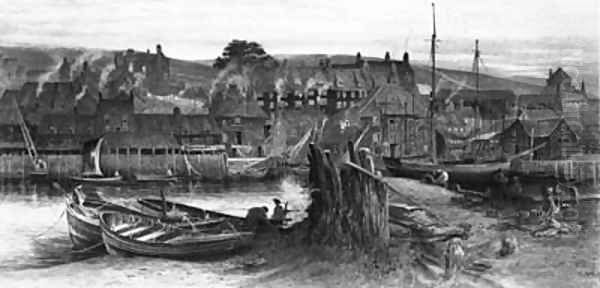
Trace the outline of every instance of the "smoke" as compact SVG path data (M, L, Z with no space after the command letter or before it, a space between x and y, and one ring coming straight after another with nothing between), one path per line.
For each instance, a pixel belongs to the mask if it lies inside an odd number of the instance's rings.
M100 75L99 88L101 90L105 89L106 83L107 85L109 75L115 68L115 67L114 63L110 63L109 65L105 66L102 70Z
M37 78L38 86L36 92L36 97L39 97L43 89L43 85L47 82L54 78L58 71L62 63L62 57L56 56L55 55L54 60L55 66L49 71L41 75Z
M75 97L75 101L76 103L80 101L87 92L87 85L84 85L82 88L81 92L76 95Z
M88 50L85 50L85 52L78 56L74 61L72 65L73 70L78 69L82 69L79 67L82 67L84 62L88 62L90 65L97 60L101 59L104 55L103 51L92 49Z
M232 74L227 80L227 86L230 87L234 84L237 88L242 98L246 98L247 96L249 85L249 81L247 77L245 75L241 74Z
M222 89L221 88L217 87L226 82L227 77L232 71L236 69L236 65L234 65L230 63L224 69L219 72L216 78L212 81L211 86L209 93L209 97L212 97L216 93L218 89Z
M275 82L275 89L277 94L276 96L278 101L280 101L283 96L285 91L284 86L285 88L285 80L282 78L278 78Z

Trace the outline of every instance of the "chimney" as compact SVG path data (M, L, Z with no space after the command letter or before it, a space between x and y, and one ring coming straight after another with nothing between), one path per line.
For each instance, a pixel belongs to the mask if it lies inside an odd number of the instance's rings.
M390 55L389 51L386 51L384 59L384 61L389 62L391 58Z
M409 64L409 55L407 51L405 51L403 55L403 61L405 65Z
M362 62L362 57L360 52L357 52L356 57L356 64L359 64L359 66Z
M156 47L156 53L157 55L161 55L161 56L163 55L162 48L160 44L157 44Z
M585 88L585 84L584 80L582 80L581 85L581 92L585 94L586 92Z

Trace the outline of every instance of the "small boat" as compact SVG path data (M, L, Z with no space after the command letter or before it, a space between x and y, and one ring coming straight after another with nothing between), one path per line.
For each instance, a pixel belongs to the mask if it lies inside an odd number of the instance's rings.
M119 175L119 176L106 177L102 176L94 176L90 175L90 176L83 175L81 176L71 176L70 178L72 181L84 183L102 183L106 184L117 183L122 183L123 181L123 177Z
M245 218L238 217L174 202L159 199L145 198L137 199L136 201L119 204L110 202L104 199L99 194L85 194L77 188L66 197L66 210L69 233L74 249L79 250L99 246L102 241L101 230L99 220L99 214L102 209L108 209L115 211L135 212L159 219L165 223L186 221L193 224L193 221L200 221L203 223L195 223L194 226L203 225L208 225L211 223L226 220L230 223L239 227L244 227L245 223ZM187 225L179 225L184 228Z
M98 217L98 209L110 205L116 205L101 199L98 194L84 196L83 193L76 188L72 193L66 197L66 210L69 233L70 238L73 244L74 249L78 250L87 249L94 247L98 247L102 240Z
M172 222L165 222L159 218L132 211L114 211L110 209L103 209L100 213L100 225L102 229L102 237L107 251L111 254L120 254L172 258L196 258L224 254L249 245L254 235L254 232L245 231L225 219L202 219L197 222L193 220L184 220ZM188 224L192 229L181 227Z

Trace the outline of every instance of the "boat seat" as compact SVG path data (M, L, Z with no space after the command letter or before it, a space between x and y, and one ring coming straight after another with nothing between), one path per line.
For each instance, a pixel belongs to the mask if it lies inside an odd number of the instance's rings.
M132 229L127 230L123 232L119 233L122 237L123 236L127 237L143 231L147 229L151 229L153 227L151 226L139 226L135 227L132 227Z
M138 237L134 239L138 241L146 241L153 240L159 238L159 237L171 232L172 231L169 231L161 229Z

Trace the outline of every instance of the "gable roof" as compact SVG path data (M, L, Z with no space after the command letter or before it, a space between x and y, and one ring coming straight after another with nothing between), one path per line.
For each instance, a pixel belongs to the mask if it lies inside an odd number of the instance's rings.
M414 95L401 86L396 84L385 84L378 87L372 95L359 104L360 108L359 112L361 117L368 117L377 116L381 113L389 115L402 115L406 114L423 115L426 110L426 104L420 95ZM414 96L414 108L412 106ZM407 105L405 110L405 105Z
M547 137L551 135L560 125L564 123L568 129L576 135L578 134L574 130L564 118L551 118L553 119L533 120L527 120L517 119L510 127L516 124L520 123L528 136L536 138Z

